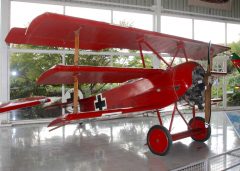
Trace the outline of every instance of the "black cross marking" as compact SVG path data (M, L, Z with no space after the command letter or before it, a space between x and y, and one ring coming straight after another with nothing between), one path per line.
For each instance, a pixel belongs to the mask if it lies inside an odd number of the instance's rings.
M104 98L102 98L102 94L98 94L100 95L96 95L96 100L94 102L95 106L95 110L100 111L98 110L102 110L106 108L106 99Z
M74 96L74 92L71 92L70 94L70 98L67 99L67 102L73 102Z

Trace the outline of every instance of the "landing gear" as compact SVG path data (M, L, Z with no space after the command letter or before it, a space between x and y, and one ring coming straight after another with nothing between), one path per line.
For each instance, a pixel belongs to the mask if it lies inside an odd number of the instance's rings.
M150 129L147 135L147 144L151 152L157 155L163 156L167 154L170 149L172 145L172 142L175 141L185 138L190 137L194 140L199 142L203 142L209 139L209 138L211 134L211 129L210 125L206 124L205 119L201 117L196 117L195 112L195 107L192 108L192 111L193 117L188 123L187 121L184 117L182 113L178 110L177 105L176 103L175 105L172 113L172 117L170 122L169 129L166 129L163 125L163 124L160 113L157 109L157 114L159 121L160 125L156 125L150 128ZM176 111L178 112L180 116L183 120L186 125L187 125L188 129L185 131L170 134L172 127L174 116Z
M189 122L189 124L190 128L195 129L201 129L200 132L201 133L196 133L195 135L194 132L191 136L192 139L199 142L203 142L209 139L209 138L211 134L211 127L210 125L206 125L205 123L205 119L201 117L194 117L196 118L192 118Z
M163 156L163 155L167 154L172 144L172 138L168 130L164 127L160 125L154 125L149 131L147 135L147 144L151 152L157 155Z

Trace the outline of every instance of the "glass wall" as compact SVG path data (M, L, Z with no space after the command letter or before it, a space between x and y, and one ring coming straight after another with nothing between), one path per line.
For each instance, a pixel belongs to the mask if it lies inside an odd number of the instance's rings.
M225 23L221 22L210 21L200 20L194 20L194 39L202 41L207 42L211 41L211 43L222 44L224 45L225 43Z
M235 24L227 23L227 44L230 44L231 43L240 41L240 24Z
M20 2L12 1L11 4L11 20L10 22L11 28L14 27L27 27L32 20L33 19L37 16L46 12L51 12L56 13L63 14L63 6L57 5L53 5L34 3Z
M36 82L37 78L44 72L53 66L57 64L61 63L61 55L57 54L53 54L27 53L12 53L10 61L10 74L11 72L10 81L11 81L10 88L10 96L11 100L14 99L24 98L34 96L45 96L50 97L54 100L60 98L62 93L61 86L53 85L37 85ZM57 107L53 108L47 108L43 109L42 107L38 106L31 108L26 108L13 111L10 114L10 120L29 119L46 118L60 116L61 114L61 109Z
M212 43L225 45L225 23L221 22L212 21L200 20L196 20L195 18L194 23L194 39L206 42L210 42ZM223 99L223 91L222 87L223 83L223 77L216 77L214 80L212 88L212 99L219 99L217 98ZM219 72L224 72L223 67L223 62L224 60L218 56L213 60L213 70ZM220 106L221 105L222 107L223 103L221 102L216 105Z
M153 15L149 14L144 14L131 12L117 11L113 11L113 23L116 24L125 26L129 26L152 31L153 29Z
M33 53L12 53L10 60L10 100L27 97L34 96L40 96L61 97L61 86L37 86L36 81L40 74L50 68L54 65L61 63L61 55L57 54L42 54L37 51ZM46 12L50 12L54 13L63 14L64 7L60 5L54 5L22 2L18 2L12 1L11 4L11 22L10 20L11 27L27 27L34 18ZM13 111L10 114L10 120L31 119L54 117L61 115L61 110L56 108L46 109L39 107L35 107L31 108L27 108ZM57 50L57 48L42 47L38 47L29 45L15 45L14 48L19 49L24 49L35 50L33 49L48 50L53 49Z
M89 8L75 7L66 6L66 9L65 14L69 16L71 16L83 18L99 21L108 22L106 23L111 23L111 11L109 10L97 9L93 8Z
M230 106L240 106L240 74L235 67L234 68L230 60L228 62L228 71L229 75L227 77L227 105ZM233 52L239 55L240 55L240 24L227 23L227 43L231 48L231 52Z
M192 39L191 38L193 37L192 28L192 19L176 17L166 16L161 16L161 32L164 33L173 35L183 37Z

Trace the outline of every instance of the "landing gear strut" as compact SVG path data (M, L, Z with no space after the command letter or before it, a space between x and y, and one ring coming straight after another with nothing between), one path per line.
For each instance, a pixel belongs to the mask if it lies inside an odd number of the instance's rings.
M169 129L163 126L163 124L160 113L157 109L157 114L159 121L160 125L155 125L151 127L147 135L147 144L151 152L157 155L158 155L162 156L167 154L170 149L172 145L172 142L175 141L185 138L190 137L194 140L198 142L203 142L209 139L209 138L211 134L211 129L210 125L206 124L205 119L201 117L195 116L195 107L192 108L192 112L193 116L191 120L187 122L183 115L179 110L177 106L177 104L175 104L172 114L172 117L170 121ZM176 110L185 123L187 125L188 129L185 131L173 134L170 133L172 129L172 126Z

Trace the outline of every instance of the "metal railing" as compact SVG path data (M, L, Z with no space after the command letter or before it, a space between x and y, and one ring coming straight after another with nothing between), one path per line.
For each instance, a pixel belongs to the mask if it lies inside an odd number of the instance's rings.
M210 157L205 160L200 161L192 163L186 166L181 167L173 170L171 171L230 171L228 170L235 171L239 171L240 169L240 147L235 149L234 149L218 155L211 157Z

